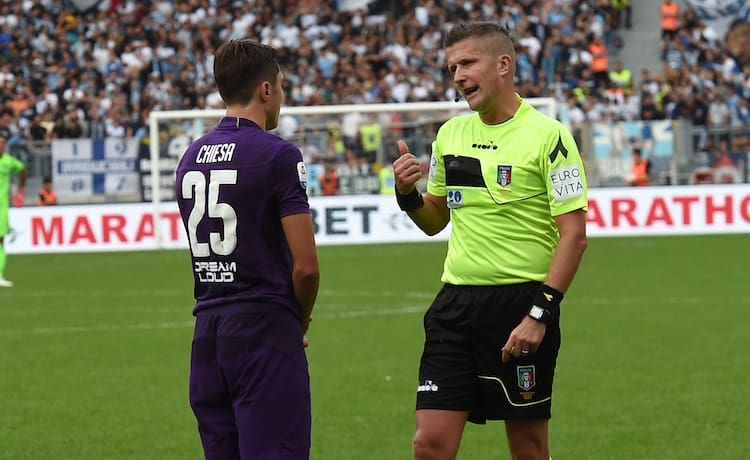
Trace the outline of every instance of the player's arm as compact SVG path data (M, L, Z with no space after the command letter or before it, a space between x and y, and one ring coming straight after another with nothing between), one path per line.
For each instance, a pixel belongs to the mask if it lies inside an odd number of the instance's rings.
M544 175L549 177L547 181L548 195L552 214L558 229L559 240L551 261L544 284L557 291L553 296L561 297L567 290L572 282L588 243L586 234L587 186L583 161L574 138L568 130L560 126L557 136L553 133L549 140L548 145L553 148L552 153L542 157L541 167ZM557 178L557 185L553 185L552 176ZM556 155L561 151L567 151L567 155ZM561 178L560 171L567 172ZM560 299L556 299L558 308ZM573 189L572 193L566 192Z
M25 188L26 184L27 176L27 170L25 166L20 170L19 175L19 188Z
M588 203L585 173L583 162L574 139L568 130L560 127L556 134L553 130L548 143L550 153L541 157L540 169L547 178L547 189L551 212L558 230L559 238L548 269L546 278L532 302L528 315L543 329L543 325L559 318L560 304L576 273L587 245L586 224L586 212ZM531 349L535 351L537 343L531 342ZM525 318L523 322L528 322L529 318Z
M576 273L587 245L585 212L587 203L585 175L582 162L573 138L568 131L561 131L556 141L549 143L555 146L553 152L542 158L542 171L544 176L550 175L548 182L548 192L555 222L558 228L559 239L547 272L546 279L533 299L528 314L511 333L502 350L502 361L506 362L512 357L517 358L526 353L535 353L542 341L546 331L547 324L559 318L560 304ZM558 187L551 186L552 175L558 175ZM566 171L570 174L559 180L559 171ZM555 155L563 149L568 155ZM568 194L569 189L575 192Z
M23 206L24 202L26 181L27 179L27 170L25 166L19 160L19 168L17 173L19 178L19 182L17 190L13 195L11 199L15 207L19 207Z
M398 140L398 146L400 155L393 163L397 200L401 209L407 212L413 222L428 235L434 235L441 231L448 223L450 219L450 213L445 197L435 196L429 193L422 195L416 188L416 183L421 177L422 173L418 159L410 153L407 144L402 140Z
M280 219L293 260L293 270L292 277L295 295L302 308L303 328L303 335L307 330L318 291L320 275L317 253L314 237L314 231L312 219L310 214L303 213L286 216Z
M580 263L587 244L585 212L582 208L555 217L560 237L559 242L552 259L545 284L562 293L566 292L572 282Z
M559 305L564 294L570 285L577 270L587 245L587 239L585 227L585 212L582 208L555 217L560 237L558 245L553 255L547 277L536 296L529 313L511 333L502 350L502 361L506 362L512 357L518 358L528 352L535 353L541 343L546 332L546 322L550 320L550 316L556 316L560 313L549 312L555 308L559 311ZM540 309L540 321L534 319L534 309Z
M407 213L413 222L426 234L431 236L436 234L443 230L448 223L450 218L449 211L445 197L435 196L427 193L422 196L424 205L416 210ZM416 193L419 193L415 188Z

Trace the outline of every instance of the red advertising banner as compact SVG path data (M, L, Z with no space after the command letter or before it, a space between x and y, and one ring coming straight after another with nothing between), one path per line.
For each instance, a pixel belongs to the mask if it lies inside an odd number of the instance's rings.
M156 211L151 203L11 208L10 220L12 231L5 241L8 253L80 252L188 248L187 241L175 202L167 202ZM709 185L677 187L597 188L589 190L588 233L590 237L607 236L676 235L695 234L750 233L750 184L735 185ZM398 209L392 196L368 195L315 197L310 200L318 245L416 242L448 239L449 228L434 237L427 237Z

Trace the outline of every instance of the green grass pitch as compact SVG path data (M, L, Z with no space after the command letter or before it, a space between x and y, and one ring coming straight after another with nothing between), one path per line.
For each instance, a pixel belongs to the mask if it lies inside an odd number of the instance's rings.
M750 334L748 330L750 254L750 235L592 239L581 269L563 304L563 341L556 379L551 436L553 459L745 459L750 449ZM17 283L15 288L0 290L0 459L158 459L200 459L201 453L195 423L187 401L187 379L192 319L191 279L187 251L10 256L6 275ZM420 243L408 245L320 247L321 290L309 336L314 418L312 458L316 460L409 460L417 366L422 340L421 317L439 286L445 243ZM507 458L502 423L467 427L459 459Z

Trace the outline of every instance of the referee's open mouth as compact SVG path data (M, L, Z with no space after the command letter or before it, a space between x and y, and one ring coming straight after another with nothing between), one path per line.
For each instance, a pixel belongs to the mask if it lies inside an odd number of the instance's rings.
M464 96L467 97L474 93L479 89L478 86L472 86L474 87L469 87L464 89L463 92Z

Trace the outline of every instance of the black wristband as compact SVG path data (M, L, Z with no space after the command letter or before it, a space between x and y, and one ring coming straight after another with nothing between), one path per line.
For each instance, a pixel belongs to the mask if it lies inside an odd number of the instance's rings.
M528 315L537 320L548 324L559 319L560 313L560 304L564 296L561 292L545 284L542 284L536 294L532 302Z
M424 202L422 194L415 187L412 192L407 195L401 195L397 189L395 191L398 207L403 211L407 212L411 212L419 209L424 206Z

